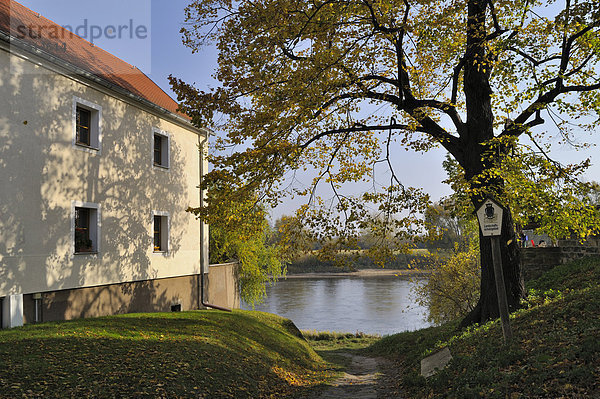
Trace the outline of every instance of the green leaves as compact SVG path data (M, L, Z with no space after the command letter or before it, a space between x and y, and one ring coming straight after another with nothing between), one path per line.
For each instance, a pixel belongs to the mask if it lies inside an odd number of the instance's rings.
M513 218L516 225L523 227L532 225L555 240L573 236L582 239L600 232L600 212L597 208L598 202L597 196L598 184L594 182L589 183L581 180L583 175L590 165L589 158L577 164L563 165L551 159L547 154L548 148L519 144L513 138L501 137L486 143L487 148L483 156L483 162L491 166L467 182L463 170L458 163L449 158L443 163L449 177L446 182L452 186L454 193L450 198L462 217L470 217L473 211L472 198L492 195L511 209ZM502 181L502 185L495 190L484 183L494 179ZM537 142L532 138L533 143Z
M552 237L573 233L583 237L598 230L597 215L586 199L586 188L576 181L587 164L560 166L553 162L545 145L557 141L572 143L577 134L596 125L600 109L598 71L600 64L600 22L598 8L594 1L557 2L550 7L543 1L503 0L488 1L472 0L328 0L324 1L268 0L261 2L218 0L192 0L186 10L186 23L182 30L185 43L194 51L210 42L219 48L219 66L215 74L222 85L206 94L172 77L171 81L184 110L192 116L194 123L210 125L219 135L210 158L215 168L206 177L207 187L219 187L209 198L206 215L226 215L226 205L238 210L254 198L267 207L274 207L293 194L307 199L295 216L312 240L327 241L326 249L353 248L361 231L380 237L382 255L407 246L413 236L423 233L422 215L430 201L425 192L404 186L397 166L402 157L400 149L423 151L442 145L458 163L451 183L456 193L453 201L466 212L485 195L494 195L514 210L516 222L524 226L531 219L543 224ZM547 120L556 122L557 132L538 129ZM298 174L312 180L295 185Z
M224 185L211 185L208 190L207 207L192 208L188 209L209 224L210 230L209 250L211 263L221 263L235 260L240 262L239 274L242 298L251 305L261 301L266 291L265 283L273 283L280 277L285 276L285 258L280 247L276 245L269 244L271 232L264 207L260 205L256 195L249 194L245 191L239 191L235 193ZM229 201L225 202L218 199L228 197Z

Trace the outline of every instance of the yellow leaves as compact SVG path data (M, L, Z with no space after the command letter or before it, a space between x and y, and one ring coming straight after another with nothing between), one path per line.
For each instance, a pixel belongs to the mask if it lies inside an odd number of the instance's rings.
M279 377L285 381L289 384L293 386L308 386L312 385L312 379L309 379L302 375L300 375L292 371L290 371L278 366L274 366L270 369Z

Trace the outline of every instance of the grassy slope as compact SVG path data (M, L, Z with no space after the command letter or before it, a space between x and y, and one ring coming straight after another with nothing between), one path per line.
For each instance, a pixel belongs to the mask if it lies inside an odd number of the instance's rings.
M501 328L498 322L492 322L457 334L456 323L414 332L385 337L370 348L372 353L387 356L397 361L399 370L397 390L407 397L454 397L458 398L481 397L491 398L572 397L600 397L600 258L589 258L559 266L528 285L530 292L527 308L510 316L515 339L508 345L503 345ZM448 368L427 380L420 376L420 360L434 349L448 346L454 358Z
M192 312L153 314L132 314L67 322L47 323L0 331L0 398L29 397L176 397L244 398L292 396L303 392L331 377L331 371L326 371L322 361L305 340L298 338L298 331L289 320L265 313L240 311L229 313L214 311L196 311Z

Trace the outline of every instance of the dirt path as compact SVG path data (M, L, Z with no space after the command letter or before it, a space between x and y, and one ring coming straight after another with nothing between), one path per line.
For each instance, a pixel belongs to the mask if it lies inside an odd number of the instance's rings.
M348 353L340 353L340 355L351 358L351 361L345 373L329 385L332 385L317 398L322 399L340 399L347 398L366 399L389 398L400 397L398 396L390 396L390 392L387 388L384 382L385 371L392 366L387 360L380 358L367 357Z

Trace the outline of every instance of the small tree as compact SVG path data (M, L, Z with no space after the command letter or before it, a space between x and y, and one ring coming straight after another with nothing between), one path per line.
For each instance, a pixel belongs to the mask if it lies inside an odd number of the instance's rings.
M223 204L219 209L219 213L207 214L205 208L201 207L187 209L191 212L204 219L210 226L209 250L211 261L218 263L234 260L239 261L239 274L242 299L253 306L262 301L266 292L266 284L273 283L280 277L285 276L285 258L278 245L270 244L272 232L268 222L266 212L256 201L256 196L249 196L244 200ZM215 185L208 193L208 197L221 195L219 186Z
M416 296L417 303L428 308L428 321L438 324L464 317L475 308L479 297L480 279L480 262L477 221L472 217L468 219L455 219L460 226L461 235L459 240L455 242L452 253L448 256L447 252L441 253L433 253L430 269L430 273L424 280L420 280L413 287L413 291Z
M439 324L464 317L475 308L479 295L480 274L479 253L478 248L471 245L467 251L457 251L448 258L437 257L432 264L431 272L427 278L413 287L417 303L428 308L428 321Z

